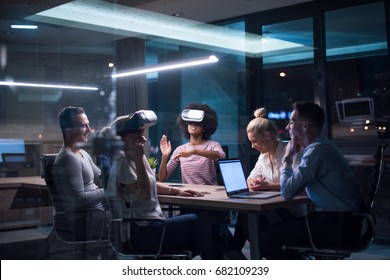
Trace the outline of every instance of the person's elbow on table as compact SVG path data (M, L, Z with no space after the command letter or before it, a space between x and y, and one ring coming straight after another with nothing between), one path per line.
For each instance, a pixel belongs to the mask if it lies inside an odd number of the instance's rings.
M288 190L288 188L281 183L280 187L281 195L284 200L290 200L294 198L296 196L293 193Z

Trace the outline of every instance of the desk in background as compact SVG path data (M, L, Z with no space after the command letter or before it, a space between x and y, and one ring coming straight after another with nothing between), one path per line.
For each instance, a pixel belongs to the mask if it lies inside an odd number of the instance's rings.
M0 230L9 230L21 228L33 227L43 225L52 224L52 219L53 211L49 193L43 179L37 176L35 177L26 177L4 178L0 178L0 198L2 203L0 205Z
M292 206L306 204L310 200L305 196L300 196L292 200L286 201L280 196L267 199L238 199L228 198L225 192L224 187L220 186L198 185L187 184L182 188L196 190L202 192L207 192L204 197L187 197L177 196L159 195L159 199L160 203L165 205L180 206L194 208L215 210L224 211L234 211L246 213L248 216L248 221L250 244L250 249L251 259L262 259L260 241L261 227L258 215L263 211Z

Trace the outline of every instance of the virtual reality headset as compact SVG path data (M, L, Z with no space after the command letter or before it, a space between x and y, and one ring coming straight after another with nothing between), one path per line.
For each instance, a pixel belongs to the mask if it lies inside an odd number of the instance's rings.
M125 132L130 131L135 131L148 128L156 124L157 120L157 117L154 111L148 110L139 110L132 114L122 117L116 121L115 120L117 133Z
M186 122L194 122L199 123L203 121L204 116L204 112L203 110L189 109L184 109L181 114L181 118Z

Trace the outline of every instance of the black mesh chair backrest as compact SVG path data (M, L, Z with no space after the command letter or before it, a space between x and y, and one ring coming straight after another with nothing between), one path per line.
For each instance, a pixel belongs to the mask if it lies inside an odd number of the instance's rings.
M384 158L384 152L387 146L386 142L382 142L377 148L376 154L375 163L374 175L371 189L370 190L368 198L367 203L366 213L370 215L373 214L373 209L376 195L379 188L384 170L385 161Z
M57 154L42 154L40 157L41 163L42 161L43 172L42 176L44 179L49 191L54 208L54 215L53 224L57 234L62 240L70 242L82 240L86 239L84 232L78 229L85 227L85 221L81 221L77 225L75 220L71 222L67 220L65 212L62 205L61 195L56 187L54 178L53 173L53 167Z
M55 210L53 222L56 233L61 239L67 242L88 241L89 239L85 230L86 226L86 216L81 217L75 220L74 219L70 220L66 217L70 212L65 212L63 205L63 201L61 193L59 193L57 188L55 184L53 173L53 167L57 154L43 154L39 157L42 163L43 171L42 177L43 177L48 188L53 205Z
M42 154L40 158L40 159L42 163L43 172L42 176L45 181L47 186L49 190L50 195L56 212L61 212L63 211L62 206L60 200L59 194L55 186L54 180L52 172L52 168L57 154Z

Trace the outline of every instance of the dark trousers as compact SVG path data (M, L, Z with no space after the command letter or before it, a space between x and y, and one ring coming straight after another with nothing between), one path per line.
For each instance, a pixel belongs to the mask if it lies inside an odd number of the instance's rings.
M248 224L248 218L246 213L238 213L235 226L234 235L233 246L235 250L241 251L244 246L246 241L250 241L249 239ZM261 229L269 227L272 223L283 221L289 221L296 218L288 209L278 208L279 209L272 210L263 214L259 214L258 217L261 227Z
M202 259L222 259L222 254L213 243L213 239L211 225L206 217L204 217L200 214L186 214L184 215L179 215L166 220L166 231L162 251L181 250L190 250L201 255ZM147 226L137 225L133 223L131 226L131 237L130 242L131 246L137 249L148 251L157 251L162 231L162 223L157 222Z

